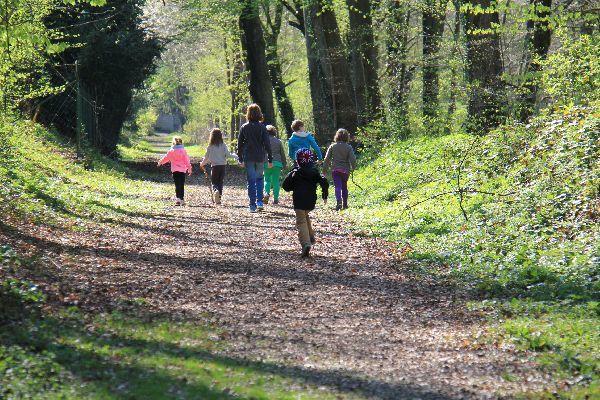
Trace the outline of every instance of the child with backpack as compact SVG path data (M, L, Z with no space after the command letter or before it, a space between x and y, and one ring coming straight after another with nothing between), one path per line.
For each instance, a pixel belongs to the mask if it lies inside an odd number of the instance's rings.
M336 209L337 211L348 208L348 181L351 173L354 169L356 165L356 158L352 146L348 144L349 140L349 132L345 129L339 129L336 133L334 141L327 150L324 162L324 169L332 171L332 177L334 182L336 199L337 200Z
M200 164L200 168L203 169L206 164L210 164L211 166L210 174L211 178L213 202L218 205L221 204L227 159L233 159L237 161L238 157L234 154L230 153L226 145L223 140L223 135L221 129L215 128L210 132L209 143L205 155Z
M303 148L298 150L294 158L296 162L296 166L285 178L282 185L283 189L288 192L293 191L293 203L296 216L296 226L298 230L298 236L302 249L301 256L304 258L309 256L312 245L314 245L316 241L309 214L315 207L317 199L317 185L321 186L323 198L325 205L327 201L329 184L326 178L320 173L315 164L315 155L311 150Z
M274 199L273 204L279 204L280 180L281 170L287 166L286 156L283 144L277 136L277 129L272 125L267 125L266 128L269 135L270 145L273 158L272 167L268 168L268 163L266 160L264 165L265 173L265 195L263 199L264 205L269 203L271 188L273 189L273 195Z
M184 196L186 172L190 176L192 173L192 167L189 156L184 148L181 137L175 136L172 141L172 146L168 152L158 162L158 167L167 163L171 163L171 170L176 190L176 196L175 205L180 206L185 205Z
M304 131L304 125L303 121L299 120L294 120L291 126L293 133L288 142L288 152L290 159L295 160L295 156L298 150L303 149L312 149L316 153L318 160L322 160L323 158L321 150L318 145L312 133Z

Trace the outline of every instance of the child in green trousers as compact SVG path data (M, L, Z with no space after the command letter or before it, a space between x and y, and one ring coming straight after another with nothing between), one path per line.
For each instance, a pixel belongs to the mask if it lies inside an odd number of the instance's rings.
M265 186L265 195L263 199L264 204L268 204L270 198L271 188L273 192L274 204L279 204L280 182L280 176L282 169L286 167L287 163L283 144L280 139L277 138L277 129L272 125L268 125L266 128L269 135L271 150L273 158L272 168L269 168L266 162L264 166Z

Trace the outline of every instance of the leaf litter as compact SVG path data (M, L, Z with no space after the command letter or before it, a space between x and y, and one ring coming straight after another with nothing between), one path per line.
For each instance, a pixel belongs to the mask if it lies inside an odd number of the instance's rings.
M89 312L102 312L118 309L126 302L140 303L159 314L214 324L219 328L218 340L226 342L222 355L252 362L271 363L290 375L345 398L399 399L404 398L441 399L511 397L521 392L552 389L555 385L547 374L540 370L528 353L483 342L476 338L486 328L483 316L467 310L465 293L431 279L414 279L403 256L412 249L408 243L398 255L397 245L352 234L340 215L323 207L312 215L318 238L310 259L300 259L290 196L284 196L280 206L269 205L263 213L251 214L246 209L246 191L240 176L234 174L226 187L222 206L213 206L204 187L194 183L187 186L188 206L176 207L166 203L162 212L144 216L124 215L122 220L104 224L88 222L77 231L11 221L4 225L12 227L0 234L20 249L48 260L44 272L32 277L57 305L76 305Z

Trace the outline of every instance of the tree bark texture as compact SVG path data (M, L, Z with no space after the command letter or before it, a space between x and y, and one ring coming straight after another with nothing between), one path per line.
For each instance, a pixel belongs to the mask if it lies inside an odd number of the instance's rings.
M540 66L539 61L544 60L548 53L551 44L552 32L549 25L549 20L552 4L552 0L529 0L530 9L532 17L527 20L526 26L527 32L525 41L526 63L525 72L529 74L535 74L540 71ZM520 117L521 121L526 121L533 115L537 100L538 86L529 77L524 88L523 102L520 112Z
M358 125L363 126L374 120L378 119L382 114L378 75L378 53L373 30L372 7L370 0L346 0L349 13L349 22L350 26L349 39L355 95L355 100L358 113Z
M286 85L283 79L282 68L278 53L278 40L281 28L283 10L283 6L280 2L275 5L274 15L271 17L269 8L265 6L266 22L265 38L266 42L266 56L269 72L277 103L278 109L284 123L288 138L292 133L291 125L295 117L292 104L287 93Z
M466 56L467 60L466 71L467 77L470 87L468 110L469 120L466 127L471 133L484 134L501 123L503 119L504 113L502 106L505 99L504 87L501 77L503 66L500 49L500 38L495 26L499 26L499 16L494 4L491 0L471 0L470 4L475 7L479 6L484 12L475 12L471 8L465 14L466 34Z
M388 102L389 111L388 116L389 123L395 127L398 132L400 137L406 137L408 130L408 98L412 77L414 73L414 66L409 66L407 61L409 48L409 24L411 16L410 10L406 4L402 4L395 0L387 0L387 5L389 16L389 20L387 26L386 45L388 57L387 60L386 70L390 88Z
M256 0L241 0L243 5L243 9L239 20L241 31L242 46L245 53L246 65L250 75L249 90L252 100L261 107L266 123L275 123L275 116L273 98L273 87L270 79L266 56L266 46L262 27L259 14L258 4Z
M424 6L422 18L423 44L422 52L423 60L423 89L422 93L423 111L423 117L430 120L436 117L438 113L439 99L439 51L444 30L446 5L447 1L441 0L426 0Z
M344 128L353 133L356 132L358 123L356 105L354 101L352 82L349 73L350 69L346 50L343 44L335 15L330 0L310 0L305 6L305 26L307 41L307 51L310 58L319 63L319 71L325 78L325 83L321 85L323 89L329 89L323 94L330 99L326 102L331 104L333 115L332 128L324 132L317 132L318 136L327 141L332 141L336 129Z

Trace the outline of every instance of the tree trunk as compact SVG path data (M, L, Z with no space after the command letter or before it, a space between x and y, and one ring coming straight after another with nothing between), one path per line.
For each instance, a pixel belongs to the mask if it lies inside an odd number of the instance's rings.
M326 132L319 132L320 137L328 141L332 140L336 129L344 128L353 133L357 130L357 113L353 95L353 87L348 71L350 70L346 52L342 42L335 14L330 0L315 0L305 6L305 24L311 26L311 35L308 35L310 29L306 29L307 36L313 36L312 44L319 56L318 61L326 79L329 90L330 102L333 108L333 122L334 128Z
M458 93L458 81L459 75L458 68L455 62L453 62L451 70L450 97L446 120L445 133L448 134L451 132L454 115L456 111L456 104ZM454 11L455 15L453 31L453 49L455 54L460 54L459 48L460 44L460 37L462 18L460 7L461 0L453 0Z
M527 32L525 43L526 60L525 73L534 74L538 73L540 69L539 61L544 60L548 53L551 42L552 33L549 24L549 17L551 12L552 0L529 0L532 18L529 18L526 24ZM539 88L529 77L524 88L526 92L523 97L523 102L520 112L520 117L521 121L526 122L533 114L536 105L537 95Z
M423 60L423 90L422 94L423 110L423 115L426 119L426 123L437 116L438 112L439 80L439 51L444 30L446 1L442 0L426 0L424 6L422 18L423 40L423 46L422 50Z
M271 17L268 3L265 7L266 21L267 21L265 38L266 42L266 56L269 69L269 73L274 90L275 96L280 114L284 123L287 136L291 136L292 132L291 125L295 116L292 104L287 93L286 85L284 81L281 64L278 54L278 40L280 32L282 20L283 6L281 3L276 3L273 18Z
M314 8L304 7L303 13L305 40L307 52L309 76L315 134L319 140L326 140L328 132L332 132L335 128L334 108L332 103L330 83L321 61L325 56L323 39L321 22Z
M500 38L495 26L499 26L499 16L494 4L491 0L471 0L470 4L474 7L480 7L486 12L475 12L469 8L466 13L466 56L467 60L466 73L470 88L468 108L469 121L467 127L470 132L478 134L484 134L501 123L503 119L504 112L502 105L505 99L503 82L501 80L501 75L503 68L500 46Z
M239 47L235 46L232 48L227 45L227 41L225 38L224 43L224 48L227 72L226 73L228 88L229 88L230 98L229 138L232 142L240 128L241 98L240 82L244 66L242 59L243 56L240 51Z
M371 0L346 0L349 12L349 20L350 26L349 41L352 60L352 67L356 106L358 111L358 125L363 126L381 116L381 100L379 92L378 75L378 54L373 31Z
M389 106L388 118L390 125L395 126L399 137L405 138L408 133L408 96L413 73L415 67L408 65L407 60L409 48L409 24L411 15L408 6L395 0L388 0L387 6L389 14L389 20L387 24L387 36L386 40L387 54L387 66L386 70L390 84L390 89L388 102Z
M275 116L273 100L273 87L270 79L266 56L265 52L266 48L263 32L259 15L257 0L240 0L243 6L243 9L239 21L242 34L242 46L245 53L246 64L250 74L250 78L249 89L252 100L261 107L266 123L275 123Z

